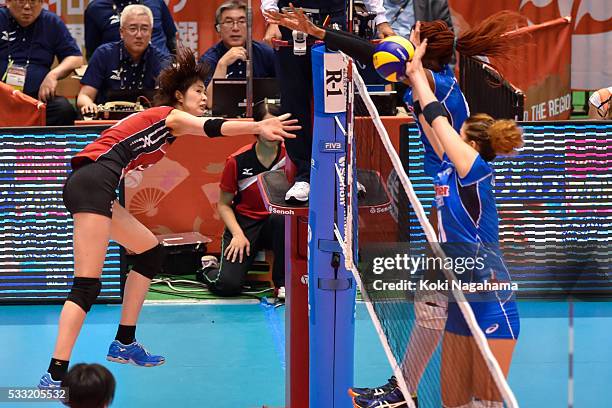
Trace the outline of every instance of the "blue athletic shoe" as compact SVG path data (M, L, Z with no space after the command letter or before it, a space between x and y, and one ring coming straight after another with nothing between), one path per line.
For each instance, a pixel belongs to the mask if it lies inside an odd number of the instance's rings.
M165 359L163 356L151 355L141 344L136 341L128 345L123 344L117 340L114 340L111 344L107 356L107 360L110 361L125 364L129 363L140 366L149 367L158 366L165 363Z
M49 373L47 371L41 378L38 385L38 389L45 390L45 389L49 389L60 388L61 386L61 381L57 381L53 379Z
M393 388L393 390L382 395L374 396L358 396L353 399L354 406L358 408L407 408L408 405L399 387ZM418 404L415 397L411 398L418 408Z
M392 376L387 383L379 387L371 388L361 388L355 387L349 388L348 392L351 397L366 396L370 398L378 397L387 393L391 391L397 387L397 381L395 376Z

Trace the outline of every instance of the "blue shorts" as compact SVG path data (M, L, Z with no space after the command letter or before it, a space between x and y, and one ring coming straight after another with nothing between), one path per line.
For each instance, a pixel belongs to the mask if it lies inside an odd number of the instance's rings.
M511 300L504 303L497 301L493 301L469 302L479 325L487 339L518 339L520 328L520 324L518 311L515 300ZM448 315L446 323L445 331L464 336L473 336L456 302L449 301L448 308Z

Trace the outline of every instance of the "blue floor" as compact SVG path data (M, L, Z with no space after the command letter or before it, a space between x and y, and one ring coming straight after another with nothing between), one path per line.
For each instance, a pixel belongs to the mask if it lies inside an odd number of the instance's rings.
M283 307L272 311L256 304L240 305L148 305L144 307L137 335L150 350L166 355L167 363L161 367L145 368L108 363L104 358L109 343L115 332L120 310L116 305L96 305L86 320L86 327L77 343L71 362L98 362L108 367L116 377L118 385L114 407L260 407L265 404L276 408L284 405ZM568 335L567 304L550 302L520 302L521 333L510 374L510 383L522 407L567 407ZM5 306L0 308L0 336L2 347L0 351L0 387L35 385L47 366L55 337L60 306ZM612 302L576 303L575 340L576 344L575 367L576 408L612 407L612 393L607 391L612 384ZM355 383L375 386L390 375L388 365L364 306L360 304L357 308ZM20 404L20 408L55 406L59 404Z

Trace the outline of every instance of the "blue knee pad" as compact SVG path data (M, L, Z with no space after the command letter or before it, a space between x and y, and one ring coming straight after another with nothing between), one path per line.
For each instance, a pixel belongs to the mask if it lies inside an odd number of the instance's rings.
M137 273L147 278L152 279L162 271L162 265L166 255L165 247L161 244L159 244L154 247L142 253L135 256L135 261L132 270Z
M100 279L96 278L74 277L73 281L73 285L67 299L81 307L86 313L90 311L91 307L97 298L101 290L101 284Z

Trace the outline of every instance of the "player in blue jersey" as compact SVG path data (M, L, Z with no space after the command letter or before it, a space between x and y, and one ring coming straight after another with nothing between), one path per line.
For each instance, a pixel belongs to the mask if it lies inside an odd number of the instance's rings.
M417 37L414 42L419 45L406 72L413 87L413 96L423 108L418 117L422 124L431 147L441 162L435 180L439 240L445 244L444 249L451 258L466 256L482 260L481 267L476 266L461 274L455 271L457 282L483 285L465 294L474 312L476 322L483 332L503 375L507 375L519 330L519 317L510 284L510 278L499 249L498 215L495 203L493 170L490 163L498 154L509 155L523 145L522 133L513 120L496 120L485 114L472 115L464 123L458 133L451 124L448 113L432 91L422 61L427 45L427 39L421 45ZM502 393L494 381L460 309L460 298L449 304L442 349L442 365L441 382L443 406L448 407L503 407Z
M430 87L438 99L450 114L450 122L457 132L469 114L469 107L449 65L454 58L455 52L467 56L507 58L511 50L524 43L517 41L522 34L511 36L505 34L527 24L526 19L516 12L502 11L489 17L476 26L464 32L457 38L445 21L420 22L420 36L428 41L430 45L423 59L423 63ZM296 31L300 31L324 41L329 48L340 50L364 64L371 62L375 51L375 45L360 37L346 32L316 26L301 10L292 7L292 11L279 12L269 11L265 13L268 23L280 25ZM423 133L421 124L417 123L421 132L421 138L425 148L425 173L434 178L440 163ZM414 106L411 87L404 96L405 104L418 115L419 106ZM410 81L405 79L404 83L410 87ZM410 39L414 39L414 29Z
M507 57L510 51L522 44L518 35L513 36L506 33L526 24L524 18L517 13L504 11L493 15L471 29L464 32L457 38L444 21L418 22L419 29L412 32L410 39L415 43L420 38L427 39L429 44L422 61L430 88L448 113L450 123L458 134L469 113L469 108L449 65L455 52L468 56ZM445 296L437 292L417 291L415 304L416 324L413 328L402 366L403 376L415 402L418 384L431 357L437 347L445 326L447 311L447 301ZM373 44L349 33L317 27L297 8L291 12L267 14L268 21L295 30L305 32L324 41L331 48L340 50L363 63L371 61L375 48ZM387 384L374 388L353 388L348 392L354 397L356 406L372 408L392 404L398 407L406 403L395 377L391 377ZM425 173L433 179L442 162L429 143L424 131L428 126L425 122L417 121L425 151L424 166ZM414 104L411 83L408 78L404 83L410 87L403 98L406 103L417 117L421 109L420 104ZM435 210L430 220L435 229L438 224Z

